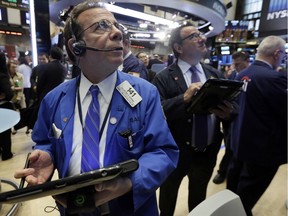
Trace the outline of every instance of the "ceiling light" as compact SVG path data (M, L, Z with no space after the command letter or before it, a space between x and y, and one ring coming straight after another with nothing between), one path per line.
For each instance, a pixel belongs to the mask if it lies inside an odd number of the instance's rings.
M180 25L176 22L159 17L144 13L129 9L123 8L118 6L105 3L104 2L105 7L110 11L117 14L120 14L136 18L153 22L153 23L165 25L169 26L171 28L175 28L175 26L179 26Z
M137 37L142 38L150 38L151 35L146 33L136 33L131 36L134 37L139 38Z
M141 28L147 28L148 26L148 24L146 23L140 23L139 26Z
M166 39L165 38L165 33L161 32L162 33L155 33L153 36L153 37L158 38L162 40Z

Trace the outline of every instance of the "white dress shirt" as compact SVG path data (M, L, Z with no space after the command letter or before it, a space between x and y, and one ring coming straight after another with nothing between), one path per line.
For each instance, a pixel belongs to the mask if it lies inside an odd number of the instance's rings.
M76 99L74 117L73 141L72 146L71 157L69 165L69 176L72 175L79 174L81 169L82 146L83 130L83 126L81 124L79 116L79 110L77 100L77 94ZM98 98L100 110L100 128L101 128L113 94L115 88L117 77L117 73L115 72L111 74L111 75L101 82L97 84L99 91ZM79 92L81 104L83 125L85 123L86 113L87 115L88 108L92 100L92 97L89 91L90 86L93 85L81 72L81 78L79 88ZM101 139L99 145L100 163L100 167L103 167L104 156L106 144L106 135L109 119L109 115L105 124Z

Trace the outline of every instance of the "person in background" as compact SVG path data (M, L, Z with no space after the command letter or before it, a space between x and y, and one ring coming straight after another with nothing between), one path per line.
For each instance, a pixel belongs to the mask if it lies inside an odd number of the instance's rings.
M26 134L29 134L33 128L36 121L40 104L45 95L54 88L63 82L64 82L67 72L67 68L62 65L61 61L63 56L63 52L59 47L53 46L50 51L49 59L49 63L40 64L36 66L34 71L37 71L37 81L36 85L34 89L36 90L33 104L27 109L21 113L21 118L19 123L14 126L15 129L20 128L27 126Z
M37 101L37 95L36 97L37 88L38 76L41 71L40 72L39 66L43 64L45 64L49 62L49 55L46 53L43 52L38 55L38 65L32 68L32 72L30 80L31 84L31 93L33 101L33 103Z
M220 184L224 182L226 178L229 164L232 157L232 153L230 145L231 140L230 121L223 121L222 124L224 139L225 148L225 152L220 163L219 168L217 171L217 173L213 179L213 183L218 184ZM250 56L248 52L240 51L232 54L232 62L231 71L233 72L229 73L229 74L227 78L229 79L234 80L237 75L243 70L249 66L250 58ZM235 68L234 70L232 69Z
M9 78L7 66L6 61L6 57L5 53L1 52L0 53L0 108L9 109L13 109L13 104L9 101L13 98L14 94L12 90ZM12 143L11 138L11 129L6 130L0 133L0 150L1 156L3 161L7 160L13 157L13 154L11 150Z
M31 84L30 80L32 71L31 67L29 66L27 61L25 57L23 56L24 57L19 57L19 61L18 72L22 74L24 79L23 82L24 93L25 97L25 101L26 107L29 107L30 103L30 98Z
M154 54L153 56L154 57L150 59L149 62L148 66L147 67L148 70L151 69L152 65L155 64L164 64L162 60L161 62L159 55L158 54Z
M149 56L144 52L138 52L135 56L140 60L143 62L146 67L146 69L149 63ZM153 79L156 74L156 73L151 70L152 69L148 70L147 68L147 80L150 82L152 82Z
M281 164L287 163L287 76L275 70L286 56L285 49L285 40L276 36L268 36L262 40L257 49L256 59L250 66L239 73L235 80L241 80L245 82L245 86L244 90L239 97L239 114L232 123L231 128L231 147L233 155L227 178L227 188L239 195L248 216L252 216L252 209L269 185Z
M40 52L42 53L39 53L38 58L38 63L39 65L44 64L49 62L49 57L48 53L44 52Z
M145 66L147 67L149 63L149 55L148 57L147 53L143 52L138 52L135 56L144 63Z
M158 210L156 196L156 190L175 168L178 160L178 149L168 127L161 105L159 93L155 87L144 79L140 79L118 70L119 65L123 63L123 28L109 11L98 1L85 1L74 7L64 29L65 46L69 57L81 70L81 75L58 86L45 96L41 103L37 121L33 129L32 139L36 144L29 158L31 167L27 169L21 169L15 172L15 178L25 178L29 185L40 184L49 180L56 168L60 178L85 172L114 164L130 159L138 160L139 168L127 176L120 176L112 180L95 185L87 195L95 201L89 206L95 210L90 215L96 216L106 214L111 216L158 215ZM67 215L65 197L56 197L61 215ZM96 49L112 50L110 51L95 51L87 48L88 46ZM60 139L52 130L61 131ZM93 160L97 161L86 164L86 160ZM88 148L96 148L92 151L87 152ZM89 135L89 130L95 131ZM86 165L92 166L88 169Z
M192 96L197 92L205 81L210 78L223 78L220 72L208 65L199 62L205 55L207 51L206 44L206 37L201 33L190 23L186 24L172 30L169 44L173 50L176 61L155 76L153 83L159 90L163 108L171 132L180 150L180 156L178 166L160 187L159 204L161 216L173 216L177 199L178 191L180 185L184 177L188 176L189 181L188 185L188 206L190 211L194 208L206 198L207 185L212 175L223 136L220 129L220 120L229 119L233 110L232 103L225 101L207 114L199 115L191 113L187 113L186 108L191 101Z
M18 65L18 61L15 59L10 59L7 64L8 72L10 79L11 88L14 94L12 99L11 100L14 104L15 108L20 112L20 110L22 110L26 108L25 98L23 85L24 79L23 75L17 71ZM14 136L17 132L18 131L13 129L12 132L12 133Z
M227 75L227 79L234 80L238 74L240 72L249 66L250 62L250 56L248 52L243 51L239 51L232 54L232 66L230 70Z
M41 73L38 73L38 79L36 87L37 90L36 93L39 105L45 96L46 94L64 81L67 73L67 69L63 66L61 62L63 57L63 53L62 49L56 46L53 46L50 51L49 58L49 63L39 65L38 69Z
M131 47L130 34L127 32L126 31L123 35L123 52L124 58L122 71L137 76L146 80L148 80L148 72L146 67L142 61L141 61L137 58L135 56L131 51L130 48Z
M32 53L31 51L26 51L25 54L25 58L27 62L29 67L32 68L33 68Z

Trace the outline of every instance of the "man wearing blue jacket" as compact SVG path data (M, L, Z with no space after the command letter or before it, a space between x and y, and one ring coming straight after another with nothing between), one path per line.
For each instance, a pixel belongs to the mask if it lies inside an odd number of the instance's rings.
M124 58L122 71L128 73L133 74L131 75L137 76L146 80L148 80L148 71L146 67L142 61L141 61L131 52L130 47L131 47L130 34L126 32L123 35L123 50Z
M158 215L158 211L155 191L175 168L178 161L178 149L168 128L161 106L160 98L156 87L146 81L121 72L116 70L123 60L122 28L111 13L103 7L102 3L89 1L81 3L74 7L64 29L67 51L71 60L80 67L82 72L80 76L62 84L49 93L42 102L33 132L33 139L36 144L35 149L29 158L30 162L30 168L20 170L15 173L16 178L25 177L29 185L34 185L46 182L57 168L60 178L77 174L83 171L82 165L84 156L82 151L85 147L85 134L87 118L91 118L96 122L96 114L92 117L89 104L98 99L100 109L96 113L100 116L99 149L98 167L104 167L130 159L137 159L139 163L139 168L127 176L114 179L110 181L95 185L93 194L95 211L84 215L115 215L119 216L140 215ZM67 211L59 203L65 206L65 200L56 198L62 215L67 215ZM94 92L89 93L91 86L97 86L98 91L97 98L91 96ZM128 137L123 136L123 131L130 131ZM99 132L92 131L90 135L93 136ZM106 208L99 208L100 204Z

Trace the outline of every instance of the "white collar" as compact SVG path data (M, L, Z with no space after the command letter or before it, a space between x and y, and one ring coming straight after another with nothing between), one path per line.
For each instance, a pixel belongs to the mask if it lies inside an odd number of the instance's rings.
M101 95L105 101L105 102L109 104L111 100L115 87L117 78L117 71L114 72L102 81L99 83L97 85L100 91ZM93 83L91 83L81 72L81 78L79 88L80 100L82 104L83 102L83 101L89 91L89 89Z
M192 65L191 65L188 63L180 59L178 59L178 65L180 68L183 74L183 75L188 72ZM202 71L203 71L201 66L199 62L195 65L195 66L198 71L202 73Z

